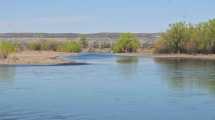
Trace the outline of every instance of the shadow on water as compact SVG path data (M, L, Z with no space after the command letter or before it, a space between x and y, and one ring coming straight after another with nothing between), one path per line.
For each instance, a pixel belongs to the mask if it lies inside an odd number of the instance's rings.
M7 65L0 65L0 67L15 67L13 68L18 67L48 67L55 66L53 67L62 66L75 66L86 65L90 65L90 63L86 63L72 62L67 62L69 63L65 63L53 64L21 64Z
M160 75L166 80L167 80L168 85L172 88L177 88L181 89L190 88L206 88L211 92L214 94L215 94L215 61L209 60L202 60L182 59L171 59L159 58L155 58L154 60L159 66L159 70L160 70L162 74Z
M14 67L0 67L0 82L10 81L15 79L16 73L16 68Z
M138 64L139 60L138 57L132 56L117 56L116 61L118 63L117 66L119 69L121 74L126 77L132 77L137 71Z

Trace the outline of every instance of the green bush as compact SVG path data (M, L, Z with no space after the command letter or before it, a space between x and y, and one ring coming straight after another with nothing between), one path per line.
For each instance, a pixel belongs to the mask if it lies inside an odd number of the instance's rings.
M62 52L80 52L81 50L81 45L78 43L74 41L66 41L68 42L63 42L63 43L59 45L57 51Z
M9 54L16 52L16 45L13 43L9 41L0 41L0 58L7 58Z
M120 37L116 44L115 44L113 48L113 52L118 53L134 52L135 52L139 49L137 48L140 48L140 43L139 41L134 34L130 33L122 33Z

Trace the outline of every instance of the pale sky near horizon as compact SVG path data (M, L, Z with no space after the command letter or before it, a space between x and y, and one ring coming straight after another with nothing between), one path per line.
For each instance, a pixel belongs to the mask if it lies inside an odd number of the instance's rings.
M161 32L167 29L168 25L177 21L185 21L195 23L205 21L209 19L215 18L215 0L0 0L0 33L11 32L37 32L60 33L70 33L68 32L77 33L115 32L143 32L147 33L156 32Z

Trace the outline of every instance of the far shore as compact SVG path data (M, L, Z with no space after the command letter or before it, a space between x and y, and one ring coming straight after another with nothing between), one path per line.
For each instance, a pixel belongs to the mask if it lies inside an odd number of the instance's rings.
M76 55L76 53L67 53L63 52L45 51L23 51L21 52L14 53L9 55L8 58L4 59L0 59L0 65L32 65L46 65L63 64L71 64L74 62L67 61L62 58L68 56L72 55ZM74 64L76 64L75 62Z

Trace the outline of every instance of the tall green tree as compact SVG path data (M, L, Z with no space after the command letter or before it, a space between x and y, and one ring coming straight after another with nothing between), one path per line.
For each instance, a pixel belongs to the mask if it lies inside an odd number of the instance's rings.
M167 34L161 37L165 37L163 38L166 39L168 45L170 45L170 50L175 53L181 53L185 52L185 46L186 42L190 39L189 36L190 38L189 32L189 28L187 24L183 22L178 22L180 23L177 23L170 25L170 29L165 33Z

